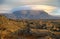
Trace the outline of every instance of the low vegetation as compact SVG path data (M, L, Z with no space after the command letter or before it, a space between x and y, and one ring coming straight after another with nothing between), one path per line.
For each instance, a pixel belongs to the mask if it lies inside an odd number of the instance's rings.
M21 20L17 20L9 19L2 15L0 15L0 38L3 39L60 39L60 20L56 19L58 20L51 19L47 19L33 20L29 20L25 19Z

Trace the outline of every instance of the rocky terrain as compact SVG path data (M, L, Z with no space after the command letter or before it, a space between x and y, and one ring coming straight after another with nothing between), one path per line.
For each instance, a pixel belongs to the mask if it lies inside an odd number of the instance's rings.
M56 19L58 20L50 19L51 20L47 19L43 20L44 19L36 20L26 20L28 19L18 20L8 19L8 18L2 15L0 15L0 38L3 39L60 39L60 20Z

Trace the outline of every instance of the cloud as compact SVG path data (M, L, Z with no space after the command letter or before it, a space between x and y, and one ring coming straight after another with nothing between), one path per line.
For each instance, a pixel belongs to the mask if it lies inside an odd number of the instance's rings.
M25 6L20 6L11 10L13 13L14 11L18 11L18 10L38 10L39 11L39 10L43 10L46 11L48 14L53 15L53 16L60 15L60 8L59 7L49 6L48 5L25 5ZM35 11L32 13L30 13L35 15L37 13L38 14L38 12L35 13ZM22 14L26 14L26 11L23 12ZM32 11L31 11L32 12ZM25 13L24 12L25 12ZM35 14L34 14L35 13Z
M52 13L53 11L54 14L53 10L55 10L54 7L51 6L56 6L60 7L59 2L60 4L60 0L5 0L4 3L4 5L2 7L0 4L0 13L6 13L10 12L11 14L11 11L10 10L15 8L13 7L17 7L22 5L43 5L43 6L32 8L35 9L39 9L39 8L44 10L48 12L49 14ZM45 5L49 5L50 6L45 6ZM31 6L33 7L35 6ZM0 2L1 2L1 1L0 0ZM3 3L3 2L2 1L2 3ZM58 10L57 9L57 11L58 11ZM51 11L52 11L52 12L51 12Z
M51 15L56 16L60 16L60 8L57 8L53 10L50 12Z
M16 8L15 8L11 11L23 10L44 10L49 13L56 8L56 7L45 5L23 5L25 6L20 6Z
M16 8L16 6L14 9L14 6L13 6L4 5L0 6L0 13L12 13L13 11L20 10L30 10L28 9L35 10L43 10L49 13L50 14L55 8L56 10L56 7L45 5L30 5L20 6ZM25 14L24 12L23 14Z
M1 5L0 8L0 13L11 13L11 11L10 11L13 7L5 5Z
M9 5L9 4L14 5L23 5L28 4L26 5L33 4L31 5L35 4L39 4L43 5L41 4L45 5L49 5L56 6L60 6L59 4L60 2L59 0L5 0L5 1L4 5L5 3Z

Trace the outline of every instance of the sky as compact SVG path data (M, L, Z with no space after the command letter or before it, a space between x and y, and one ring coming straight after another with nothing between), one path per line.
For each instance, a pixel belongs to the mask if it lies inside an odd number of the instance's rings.
M36 4L34 5L38 4L41 5L39 4L43 5L41 4L45 5L49 5L56 6L60 7L59 2L60 4L60 0L0 0L0 2L4 4L13 5L13 6L16 5L14 6L20 5L24 5L29 4L27 5L32 4Z
M10 10L15 8L16 7L24 5L42 5L46 5L54 7L59 7L55 10L51 10L54 11L50 13L52 13L56 15L56 14L59 15L60 14L59 10L60 12L59 6L60 8L59 2L60 4L60 0L0 0L0 13L3 13L8 12L6 13L10 12L11 14ZM45 7L46 7L47 6L45 6ZM58 12L58 13L57 14L57 12Z

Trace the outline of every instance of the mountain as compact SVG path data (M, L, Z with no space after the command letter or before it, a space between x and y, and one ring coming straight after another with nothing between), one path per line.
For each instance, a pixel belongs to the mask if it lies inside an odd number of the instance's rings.
M46 11L40 10L24 10L20 11L16 11L12 13L16 15L15 16L17 17L17 19L19 18L26 19L24 18L29 19L45 19L49 17L48 13L44 12Z
M2 14L4 15L8 18L13 19L60 19L60 17L51 15L48 13L53 10L52 9L56 8L54 7L47 6L41 5L24 5L26 6L22 6L12 9L11 12L13 13L7 14Z
M52 16L48 14L48 13L43 10L17 10L19 11L15 11L11 14L4 14L7 18L14 19L60 19L60 17Z

